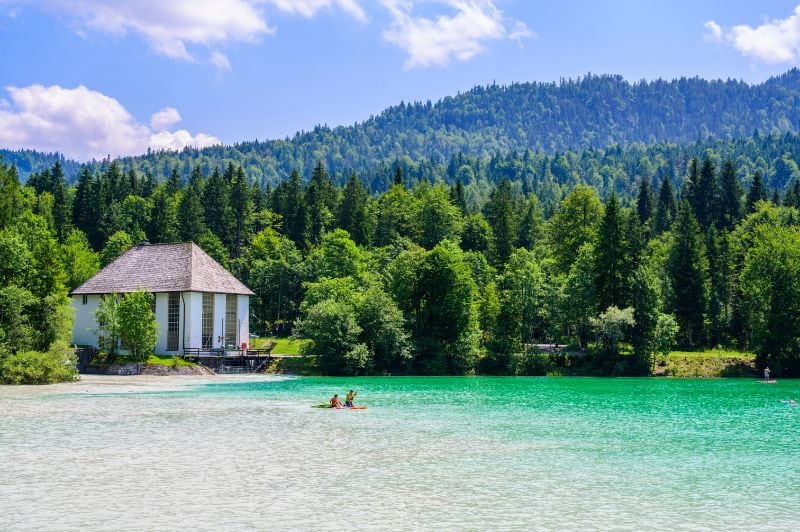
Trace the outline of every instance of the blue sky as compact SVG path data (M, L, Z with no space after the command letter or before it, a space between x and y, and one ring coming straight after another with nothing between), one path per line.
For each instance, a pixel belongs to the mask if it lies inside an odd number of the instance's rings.
M795 66L800 56L800 9L795 1L570 1L548 2L507 0L175 0L171 2L122 0L0 0L0 147L58 149L77 159L139 153L148 147L163 148L281 137L321 124L352 124L401 101L436 99L479 84L555 80L591 72L620 74L630 80L691 76L740 78L755 83Z

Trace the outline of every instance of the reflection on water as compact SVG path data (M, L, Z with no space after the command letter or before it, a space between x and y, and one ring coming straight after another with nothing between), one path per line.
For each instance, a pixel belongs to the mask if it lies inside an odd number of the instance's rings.
M0 387L0 529L314 529L602 529L799 529L798 487L800 483L800 408L781 404L778 399L800 397L800 383L788 381L762 387L751 381L703 381L615 379L389 378L333 379L167 378L102 378L46 388ZM358 398L371 406L367 411L333 411L308 408L352 387L360 391Z

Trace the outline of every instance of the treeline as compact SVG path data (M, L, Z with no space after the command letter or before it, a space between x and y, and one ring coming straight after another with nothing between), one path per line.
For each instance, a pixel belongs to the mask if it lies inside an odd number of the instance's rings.
M800 186L796 180L775 198L758 169L745 189L737 178L741 171L733 160L691 159L683 175L637 180L635 198L625 205L613 190L604 201L593 186L577 185L549 210L534 192L504 178L489 190L485 201L472 197L458 176L452 185L421 180L410 186L401 166L396 166L388 192L373 196L355 173L340 188L319 161L306 180L296 171L274 188L249 182L242 167L214 168L208 175L195 166L185 184L175 169L164 183L113 162L99 175L85 168L75 186L67 185L59 164L21 188L10 168L3 193L9 214L3 234L14 237L23 212L39 221L59 248L52 261L63 271L64 286L73 288L138 241L164 242L194 240L256 292L251 301L251 330L261 334L293 332L311 338L323 369L330 373L384 373L460 374L474 371L503 374L536 372L530 346L543 342L571 343L585 351L596 372L606 374L647 374L654 354L677 345L690 349L721 346L751 349L780 376L800 374Z
M756 134L750 137L728 141L714 140L699 141L683 147L668 144L640 145L559 153L548 155L542 152L520 151L483 158L459 153L444 164L434 164L425 160L416 163L405 158L376 164L357 172L370 194L385 192L391 187L395 170L399 166L403 170L405 183L410 187L421 181L453 185L460 180L469 204L482 205L488 198L490 191L503 179L511 181L517 194L526 195L532 193L538 197L546 214L551 214L567 192L580 184L593 186L605 199L613 190L624 205L629 206L636 199L639 181L646 179L654 189L668 175L680 189L692 158L710 158L718 168L727 158L735 162L737 178L747 189L758 170L770 197L777 192L781 197L800 177L797 162L800 158L800 136L793 134L763 136ZM213 159L197 153L192 156L174 153L164 160L169 165L153 169L144 161L117 161L117 169L124 174L133 172L151 188L177 174L181 184L187 182L195 168L199 167L202 175L211 175L216 167L241 166L236 159L224 159L224 164L216 164ZM262 188L272 188L285 179L281 178L274 182L265 179L253 162L241 165L249 183L259 183ZM31 174L28 178L38 190L48 181L53 161L44 170ZM338 170L331 172L331 180L338 186L344 186L351 172L345 173L337 163ZM102 174L110 168L110 161L88 167L89 173ZM76 183L79 173L70 178L69 170L62 165L62 171L68 183ZM304 184L314 168L307 174L300 173Z
M754 86L736 80L712 81L695 78L630 83L619 76L593 75L551 83L519 83L481 87L435 102L400 103L361 123L333 128L321 126L286 139L247 142L177 153L159 152L124 160L124 166L133 165L164 179L176 165L185 171L200 163L205 173L230 162L243 167L248 177L274 185L297 169L302 175L309 176L319 159L343 185L352 170L365 178L378 164L425 164L441 177L451 158L459 153L485 160L495 154L524 153L527 149L552 157L561 152L598 149L618 145L669 143L683 145L712 138L724 140L747 137L758 131L771 135L800 131L800 70L795 69ZM373 192L384 192L392 182L370 182ZM408 178L415 177L404 167Z

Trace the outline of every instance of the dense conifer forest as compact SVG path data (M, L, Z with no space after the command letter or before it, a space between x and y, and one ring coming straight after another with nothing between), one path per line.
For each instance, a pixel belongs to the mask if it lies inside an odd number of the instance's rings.
M571 344L586 353L592 373L647 375L655 354L679 346L689 349L720 346L752 350L779 375L797 375L800 370L800 190L795 163L787 156L790 180L780 193L756 167L746 187L740 185L741 166L711 150L703 158L691 158L681 175L635 175L629 200L623 201L613 188L603 198L594 187L576 183L545 208L534 187L506 178L486 185L485 194L470 194L458 175L452 184L424 178L409 184L401 164L390 170L388 191L374 195L353 172L342 187L334 183L321 160L306 178L296 171L273 188L249 179L242 167L231 164L206 172L196 165L185 180L176 168L164 182L113 161L100 173L84 166L75 185L68 185L60 162L20 184L15 167L4 165L0 171L0 280L7 289L0 294L0 369L7 376L40 365L55 373L69 354L68 292L138 242L195 241L255 291L251 304L251 330L263 334L293 334L312 339L308 352L319 356L320 369L329 374L461 374L465 373L532 374L543 371L529 355L537 343Z
M0 307L0 378L12 382L41 382L69 378L71 321L67 293L139 242L195 241L255 291L251 304L251 330L261 335L292 334L310 338L309 353L319 355L320 369L329 374L465 374L536 374L544 371L534 353L536 344L558 343L585 354L585 370L596 374L643 375L651 371L655 354L673 349L735 348L756 351L759 365L768 365L779 375L800 375L800 143L798 107L800 71L794 70L759 85L695 79L630 83L613 76L590 76L574 81L480 87L437 103L400 104L356 126L315 129L286 140L249 143L78 164L61 156L30 151L4 152L0 172Z

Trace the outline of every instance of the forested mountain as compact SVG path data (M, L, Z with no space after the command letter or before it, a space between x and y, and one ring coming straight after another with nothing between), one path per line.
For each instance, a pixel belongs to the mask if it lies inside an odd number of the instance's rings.
M751 136L758 130L763 136L800 131L800 71L793 69L782 75L753 86L737 80L711 81L695 78L631 83L618 76L588 76L574 80L562 80L557 83L519 83L481 87L435 102L400 103L361 123L331 128L323 125L283 140L257 141L179 152L153 152L123 160L123 167L133 166L143 172L151 172L157 180L164 180L175 166L185 178L197 162L207 175L216 166L241 165L250 180L275 184L289 176L293 169L309 176L318 159L323 161L333 176L342 183L353 169L369 181L374 192L387 189L392 171L384 172L385 180L376 175L399 160L411 180L415 178L413 166L419 165L419 176L443 178L453 156L460 154L481 159L529 151L557 162L559 154L568 151L585 160L598 148L656 143L653 152L681 150L667 144L694 145L693 155L719 141ZM51 160L39 166L28 161L25 168L18 164L21 177L26 178L28 166L36 170L53 165ZM632 174L638 161L625 161L626 173ZM767 166L784 152L770 154L764 159ZM74 170L62 162L68 178L75 178ZM6 163L19 160L4 153ZM571 167L568 171L581 173L581 169ZM558 171L550 170L558 179Z

